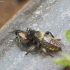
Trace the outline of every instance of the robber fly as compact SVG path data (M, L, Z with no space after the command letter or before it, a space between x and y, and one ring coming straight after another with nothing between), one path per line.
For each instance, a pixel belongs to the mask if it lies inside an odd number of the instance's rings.
M15 42L16 40L17 45L22 46L21 47L20 46L21 50L25 47L24 46L28 49L26 55L31 52L39 48L39 44L41 44L39 42L41 35L40 31L36 31L29 28L28 27L26 31L18 30L14 30L13 32L15 33L16 37ZM20 44L21 45L19 45L19 44Z
M40 51L41 51L45 53L47 53L51 56L53 56L49 53L61 50L62 49L58 46L54 44L52 44L51 41L55 41L53 42L58 44L60 42L56 39L55 39L51 32L48 32L48 31L43 35L41 31L39 31L33 30L29 28L28 27L26 31L16 30L14 30L14 32L16 36L16 41L17 43L22 45L22 46L24 49L23 45L27 47L27 51L26 56L29 52L30 53L34 51L37 51L35 52ZM47 42L46 38L47 40L47 36L48 38L50 41L50 42ZM49 37L49 35L50 35L50 36Z

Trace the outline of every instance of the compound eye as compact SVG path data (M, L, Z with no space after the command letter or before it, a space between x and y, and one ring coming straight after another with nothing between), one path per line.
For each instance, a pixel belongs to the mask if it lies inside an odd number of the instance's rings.
M27 39L26 34L27 33L20 32L19 35L21 37L24 39Z

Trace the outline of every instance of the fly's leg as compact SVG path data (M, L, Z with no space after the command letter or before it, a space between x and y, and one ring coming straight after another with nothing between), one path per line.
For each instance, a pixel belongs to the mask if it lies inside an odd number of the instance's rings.
M51 57L55 57L50 53L47 49L47 54L51 56Z
M45 48L43 48L40 50L46 54L46 52L47 52Z
M59 41L61 41L61 39L56 39Z
M41 48L39 51L40 56L42 54L45 56L47 52L46 49L47 48Z
M51 57L55 57L45 48L42 48L41 51L46 54L50 55Z
M35 46L31 46L28 50L26 54L25 54L26 56L29 52L30 53L35 50Z

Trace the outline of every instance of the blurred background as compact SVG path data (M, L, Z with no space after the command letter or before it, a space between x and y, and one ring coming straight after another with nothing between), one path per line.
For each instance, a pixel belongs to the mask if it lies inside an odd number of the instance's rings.
M29 0L0 0L0 28L11 18L24 6Z

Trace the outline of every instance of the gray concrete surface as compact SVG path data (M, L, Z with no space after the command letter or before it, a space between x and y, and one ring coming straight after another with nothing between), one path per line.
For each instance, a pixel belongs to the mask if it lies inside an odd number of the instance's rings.
M66 53L70 53L70 47L69 47L67 42L65 38L65 31L70 28L70 0L32 0L25 8L21 8L23 9L18 13L15 16L15 18L10 20L9 24L6 25L0 32L0 69L3 70L62 70L63 68L63 66L60 66L54 63L53 60L54 59L62 56L56 54L52 54L56 57L53 58L49 56L44 57L37 54L36 55L28 54L29 55L25 56L26 51L24 51L22 52L17 46L14 41L15 36L14 35L9 33L10 32L16 29L26 30L27 27L32 28L37 30L41 30L45 32L46 31L48 30L52 32L56 38L60 38L62 42L65 46L62 47L62 51Z

